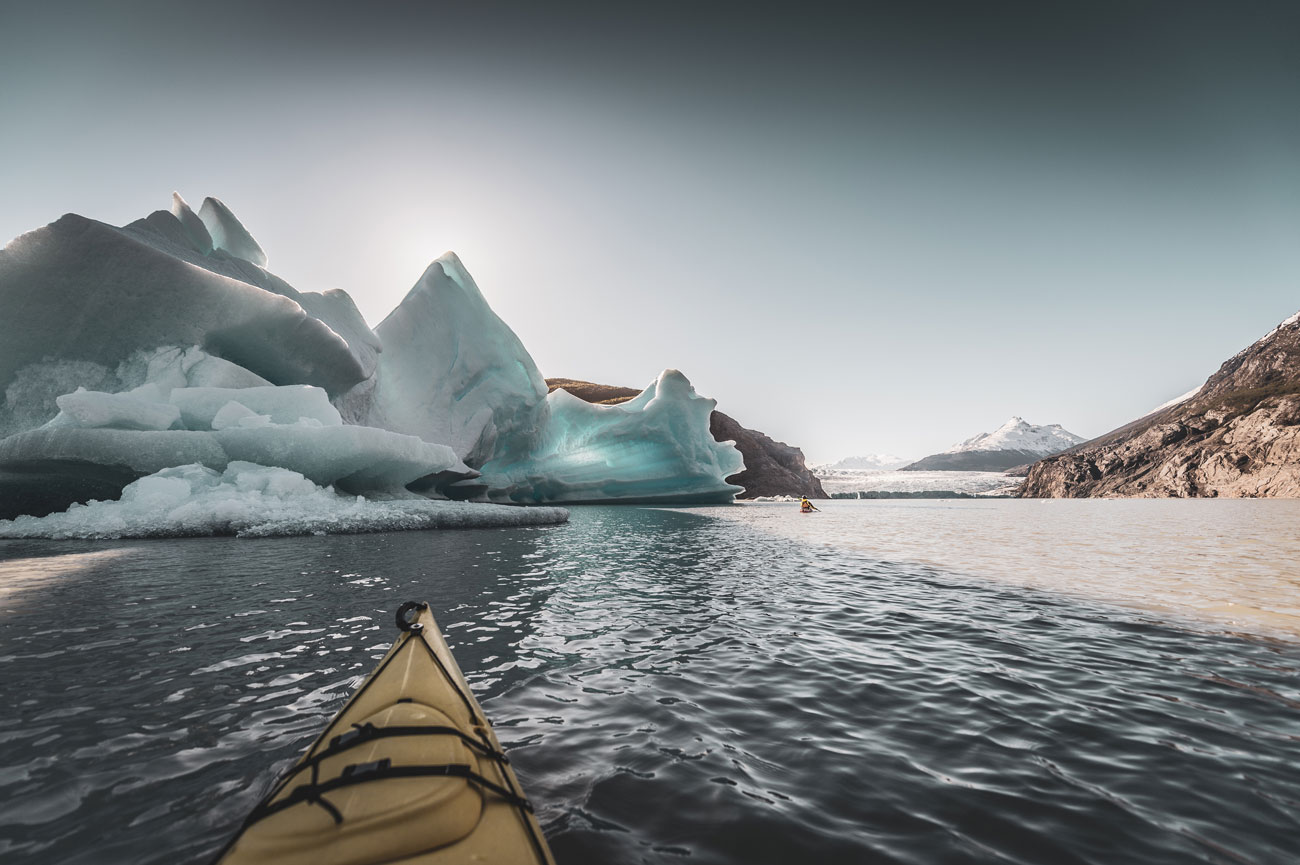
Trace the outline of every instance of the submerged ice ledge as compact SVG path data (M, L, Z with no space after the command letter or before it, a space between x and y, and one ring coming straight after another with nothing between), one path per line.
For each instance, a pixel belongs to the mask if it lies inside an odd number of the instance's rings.
M223 473L195 464L168 468L128 484L118 501L96 501L72 505L67 511L42 517L22 516L12 520L0 520L0 538L105 539L232 535L250 537L361 533L400 530L552 525L568 521L568 510L556 507L524 507L432 500L416 497L387 500L341 495L331 488L319 486L295 471L243 462L231 462Z

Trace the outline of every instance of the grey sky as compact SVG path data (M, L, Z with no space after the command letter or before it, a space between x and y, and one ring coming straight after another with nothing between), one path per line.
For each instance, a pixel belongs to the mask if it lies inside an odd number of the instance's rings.
M302 290L347 289L373 325L394 306L432 258L454 248L546 374L641 386L672 365L743 423L800 446L816 461L883 449L917 457L996 426L1012 414L1097 436L1198 383L1230 355L1300 308L1300 48L1300 7L1292 3L903 3L855 8L721 4L464 5L352 4L0 3L0 233L4 240L72 211L119 225L167 205L173 188L196 204L207 194L224 199L268 251L271 269Z

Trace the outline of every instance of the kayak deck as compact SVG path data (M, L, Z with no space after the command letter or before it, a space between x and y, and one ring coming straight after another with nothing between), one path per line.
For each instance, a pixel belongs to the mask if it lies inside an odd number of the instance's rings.
M312 746L255 809L217 861L224 865L273 862L279 865L448 865L467 862L532 863L554 864L539 825L497 740L437 627L427 604L407 603L397 612L401 632L388 653Z

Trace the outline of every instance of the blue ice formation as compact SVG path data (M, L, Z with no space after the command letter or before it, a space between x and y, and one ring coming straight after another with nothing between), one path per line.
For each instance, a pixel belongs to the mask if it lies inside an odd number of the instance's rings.
M219 200L206 199L197 214L176 194L169 209L119 228L71 214L11 241L0 254L0 501L0 517L48 512L146 477L189 477L207 500L218 500L210 474L243 467L221 483L234 484L260 467L287 471L320 488L393 500L466 499L507 503L625 501L724 502L741 490L724 480L744 467L733 444L714 442L708 428L714 401L698 396L682 374L668 369L636 399L618 406L591 406L561 390L551 393L527 350L489 305L460 260L451 252L434 261L396 309L372 330L345 291L300 292L266 269L266 254L240 221Z
M715 502L744 490L721 480L744 469L742 458L732 443L717 443L708 432L710 417L717 401L697 395L685 375L669 368L632 400L616 405L590 404L559 388L548 395L542 409L536 435L527 451L517 456L503 453L483 465L479 482L487 487L495 498L521 502L563 501L568 502L630 501Z

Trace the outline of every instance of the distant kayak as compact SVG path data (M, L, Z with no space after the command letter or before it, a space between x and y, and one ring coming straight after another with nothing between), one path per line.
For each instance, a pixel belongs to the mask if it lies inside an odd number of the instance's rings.
M223 865L384 865L447 865L476 862L555 864L540 828L496 737L438 629L427 604L403 603L396 616L401 632L389 652L316 741L251 814L217 861Z

